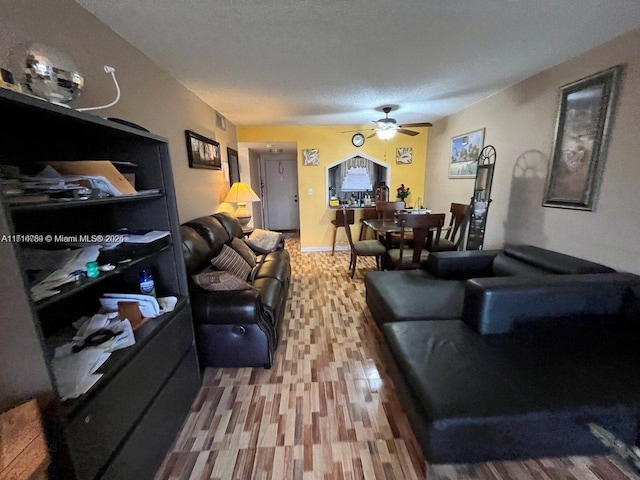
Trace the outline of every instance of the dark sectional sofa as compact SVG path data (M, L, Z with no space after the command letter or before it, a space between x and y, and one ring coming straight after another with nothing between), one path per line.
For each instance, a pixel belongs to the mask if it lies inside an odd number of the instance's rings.
M229 245L234 237L240 238L244 237L241 225L235 217L227 213L219 213L197 218L180 226L184 259L189 280L190 297L193 313L198 354L202 367L272 367L274 353L277 347L291 279L290 255L284 248L283 238L276 251L265 254L258 254L257 263L249 277L252 289L224 291L207 291L194 284L191 279L193 275L211 268L210 260L219 254L225 244Z
M371 272L365 278L367 304L388 345L389 370L427 460L432 463L468 463L493 460L604 453L607 449L590 433L589 422L602 426L630 445L638 441L640 408L640 276L616 272L608 267L532 246L519 245L492 251L431 253L426 270Z

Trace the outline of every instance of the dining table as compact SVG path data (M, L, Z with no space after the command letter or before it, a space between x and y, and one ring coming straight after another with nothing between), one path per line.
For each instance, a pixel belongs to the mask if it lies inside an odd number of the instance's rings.
M384 244L385 248L387 251L392 248L393 234L401 233L402 227L398 224L396 219L384 218L386 219L363 219L362 222L370 228L374 230L379 235L383 235L385 239ZM441 228L441 231L447 231L452 227L446 226ZM385 270L385 260L383 256L382 267ZM438 230L432 227L431 232Z

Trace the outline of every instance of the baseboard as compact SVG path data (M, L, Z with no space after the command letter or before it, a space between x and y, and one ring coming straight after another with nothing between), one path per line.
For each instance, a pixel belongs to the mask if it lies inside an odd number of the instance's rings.
M330 251L333 249L329 246L320 246L318 247L301 247L301 252L305 253L312 252L321 252ZM346 246L342 246L336 245L335 250L338 251L349 251L351 247L344 245Z

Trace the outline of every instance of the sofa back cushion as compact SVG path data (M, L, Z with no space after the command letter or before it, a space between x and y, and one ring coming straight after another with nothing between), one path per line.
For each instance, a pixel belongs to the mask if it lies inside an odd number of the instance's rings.
M235 216L227 212L220 212L213 215L214 218L218 220L228 233L230 239L235 237L238 238L242 238L243 236L242 226L238 220Z
M180 228L180 232L182 244L182 249L187 273L189 277L200 271L208 265L213 254L210 246L194 228L183 224Z
M507 245L504 250L505 255L538 268L544 269L556 274L575 274L598 273L610 273L616 271L608 267L575 257L560 253L529 245Z
M222 249L222 246L231 240L229 234L222 224L214 216L204 216L192 220L186 223L185 224L198 232L201 236L209 245L212 251L212 255L209 257L218 255Z
M492 269L493 275L498 277L507 276L533 276L548 275L552 273L547 270L542 269L515 259L503 253L496 255L492 264Z
M231 242L230 245L252 268L256 266L257 261L256 254L251 249L244 241L239 238L234 237Z
M472 279L465 282L465 293L462 320L479 333L484 334L501 334L509 332L518 324L530 326L553 324L558 327L576 328L596 323L628 321L630 309L630 291L640 285L640 276L623 273L609 273L594 275L549 275L542 277L501 277Z

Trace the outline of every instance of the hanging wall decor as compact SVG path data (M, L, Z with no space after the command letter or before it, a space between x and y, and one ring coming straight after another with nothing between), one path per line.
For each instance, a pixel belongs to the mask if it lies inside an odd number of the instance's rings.
M189 130L185 130L189 165L190 168L195 168L221 170L222 166L220 147L220 143Z
M316 148L312 149L302 149L303 157L303 166L315 166L319 165L319 149Z
M557 119L553 153L548 175L544 206L594 211L599 186L604 166L609 133L622 66L617 66L562 87L560 103Z
M398 147L396 151L396 164L412 164L412 147Z
M451 151L449 171L449 178L475 178L476 174L477 159L484 145L484 141L485 129L483 128L478 130L460 135L452 138L451 145Z

